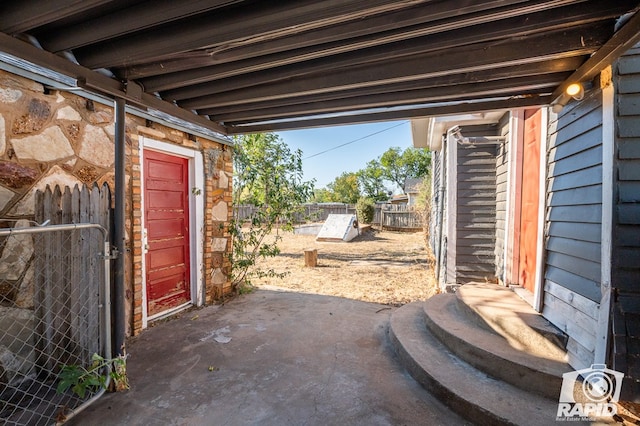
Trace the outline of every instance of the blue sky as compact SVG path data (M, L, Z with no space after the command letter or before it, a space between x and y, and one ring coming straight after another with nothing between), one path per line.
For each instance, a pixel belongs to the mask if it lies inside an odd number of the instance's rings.
M316 188L323 188L344 172L355 172L365 167L366 163L381 156L388 148L397 146L403 149L412 146L412 142L410 120L397 121L344 126L288 131L277 132L292 150L299 149L303 151L303 168L306 180L316 179Z

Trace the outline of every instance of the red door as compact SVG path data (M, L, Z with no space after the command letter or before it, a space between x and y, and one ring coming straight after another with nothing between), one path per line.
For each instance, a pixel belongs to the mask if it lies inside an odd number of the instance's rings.
M538 215L539 199L540 161L541 126L542 116L540 108L536 110L529 110L525 112L523 161L522 178L520 232L519 275L519 284L533 293L535 288L535 277L537 258Z
M147 235L146 272L147 314L151 316L181 305L191 301L190 289L189 244L188 160L152 151L144 150L144 176L145 226Z

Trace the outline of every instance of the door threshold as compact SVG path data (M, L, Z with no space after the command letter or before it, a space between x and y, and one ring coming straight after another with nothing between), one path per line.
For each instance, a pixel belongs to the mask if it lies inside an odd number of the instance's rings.
M522 286L518 285L509 285L509 288L522 299L526 302L531 306L533 307L534 305L534 297L533 293L526 289Z
M147 322L155 321L167 318L194 306L193 302L188 302L181 305L162 312L154 315L147 318Z

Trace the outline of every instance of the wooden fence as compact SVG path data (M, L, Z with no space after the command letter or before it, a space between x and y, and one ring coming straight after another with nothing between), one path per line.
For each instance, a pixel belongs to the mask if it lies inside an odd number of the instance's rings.
M303 206L304 210L297 214L294 221L297 223L316 222L320 222L325 221L330 214L355 214L355 205L340 203L324 203L320 204L306 204ZM254 213L258 211L258 207L251 205L240 205L233 208L234 214L234 218L239 221L245 221L250 219Z
M34 253L34 296L36 332L39 337L37 351L39 355L36 362L42 368L53 372L60 364L75 364L90 359L93 352L100 353L99 324L101 299L105 283L104 252L105 235L92 228L77 230L59 231L35 235L33 239ZM37 223L50 225L89 224L101 225L107 231L106 235L108 239L112 216L110 188L105 184L101 189L96 185L91 188L86 186L61 189L57 185L53 190L49 187L36 193L35 218Z
M377 225L382 229L402 231L417 231L422 230L422 221L420 213L411 206L408 206L404 204L385 204L376 206L373 223Z
M66 186L63 191L57 184L53 190L48 185L45 191L36 191L35 212L35 222L42 223L48 220L50 224L92 223L101 225L107 230L111 229L110 223L112 215L111 202L111 194L109 186L105 183L101 188L96 185L89 189L85 184L81 188L76 185L73 190Z
M405 204L376 204L374 212L374 218L371 224L379 226L383 229L396 230L417 231L422 229L422 224L421 215L412 207ZM356 214L355 205L340 203L323 203L319 204L304 204L304 211L298 214L295 221L296 223L317 222L324 222L330 214ZM234 217L238 220L249 220L258 208L252 205L241 205L239 206L234 206Z

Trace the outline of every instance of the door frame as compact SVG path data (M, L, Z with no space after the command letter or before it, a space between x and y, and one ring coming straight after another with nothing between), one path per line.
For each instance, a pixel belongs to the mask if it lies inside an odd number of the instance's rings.
M544 288L545 250L544 246L545 242L545 230L547 189L547 152L548 140L549 118L549 107L541 107L541 114L540 162L539 185L538 218L536 261L535 288L533 302L533 307L537 312L541 312L544 304Z
M192 189L204 190L204 172L203 155L199 151L155 140L144 136L140 136L139 151L139 159L141 190L141 224L143 233L146 221L145 212L144 185L144 149L150 150L177 157L188 159L189 175L188 188L191 188L189 195L189 222L190 266L190 283L191 301L185 304L152 316L148 316L147 303L146 272L146 262L143 249L143 254L141 262L142 286L142 329L147 328L149 321L169 316L192 305L201 306L204 300L204 277L203 272L204 262L203 241L204 219L204 198L201 193Z
M506 240L504 254L506 258L505 265L505 285L518 284L519 276L519 240L520 236L519 227L521 211L522 181L522 167L524 144L524 109L513 111L510 126L510 132L511 138L509 151L508 184L507 205ZM536 265L533 295L524 289L520 290L527 293L521 295L537 312L541 312L543 307L544 293L544 239L546 208L547 146L548 140L549 109L541 106L541 115L540 156L539 165L540 169L539 184L538 215L538 223L536 247Z

